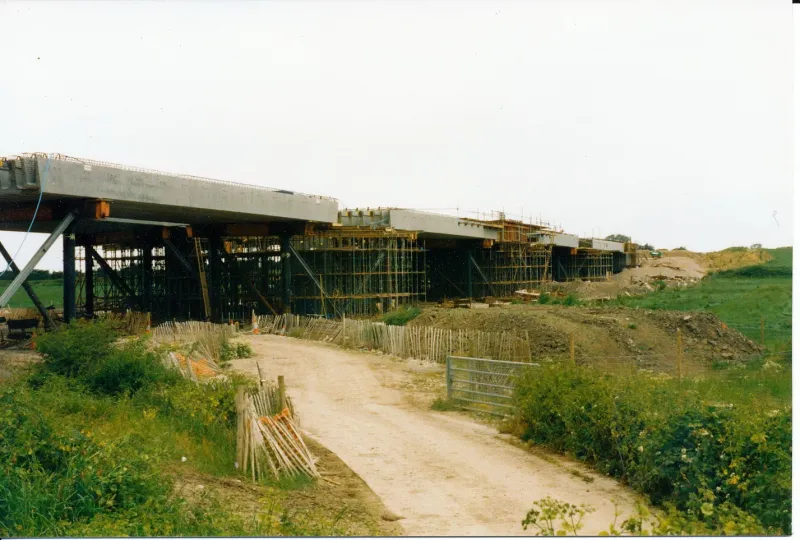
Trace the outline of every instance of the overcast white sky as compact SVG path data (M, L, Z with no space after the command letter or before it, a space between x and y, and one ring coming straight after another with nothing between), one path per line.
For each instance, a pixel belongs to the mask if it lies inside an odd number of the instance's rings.
M756 243L772 247L792 244L792 10L789 1L616 1L412 2L277 2L1 3L0 155L45 151L333 196L344 206L394 206L533 214L582 236L623 233L665 249L683 245L700 252ZM18 260L24 264L44 238L31 234ZM59 270L62 256L59 242L40 266ZM0 233L0 238L13 254L23 235Z

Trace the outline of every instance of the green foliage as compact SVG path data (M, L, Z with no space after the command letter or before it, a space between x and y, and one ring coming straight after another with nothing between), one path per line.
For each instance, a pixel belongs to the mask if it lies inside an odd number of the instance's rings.
M792 268L783 266L770 266L764 264L762 265L755 265L734 269L720 271L715 273L715 277L720 278L792 278Z
M630 242L631 238L628 236L620 234L613 234L606 237L605 236L605 240L624 243L626 242Z
M644 374L615 377L579 367L545 365L521 375L514 396L524 428L522 438L568 454L628 483L656 504L673 505L689 519L704 522L712 529L723 528L733 512L737 523L750 516L754 522L773 531L790 532L791 511L791 405L777 406L758 395L747 395L731 380L718 382L715 389L707 382L677 381ZM754 378L787 377L781 375L753 374ZM726 396L725 402L711 400Z
M638 326L634 323L630 323L629 325L628 323L628 328L631 329L636 329L637 327Z
M667 285L665 281L663 280L656 280L654 283L655 286L657 291L662 291L666 289Z
M146 342L142 339L130 341L120 346L113 345L117 334L104 322L77 322L58 330L44 335L39 339L38 348L44 355L44 360L40 368L45 374L39 373L33 380L34 385L41 383L43 377L46 373L68 377L74 379L91 391L111 395L126 393L132 394L147 386L159 383L174 383L180 376L164 367L156 355L146 349Z
M578 537L578 532L583 528L582 521L585 515L594 511L593 507L583 504L579 506L559 501L550 497L534 501L533 506L522 522L523 529L527 530L529 526L536 528L536 536L564 536L569 533ZM556 530L558 520L561 526Z
M574 295L574 294L570 293L561 301L562 305L569 306L576 306L581 304L580 300Z
M446 399L440 398L436 398L431 405L431 410L442 411L448 411L461 410L453 402Z
M44 334L38 339L37 348L44 356L44 365L47 370L53 373L70 377L75 377L91 368L108 355L117 336L115 332L106 324L101 322L91 323L83 321L77 321L58 330Z
M121 394L133 394L145 387L161 383L173 384L182 378L178 373L167 369L154 353L147 351L145 341L140 339L110 350L108 354L93 365L87 367L81 379L90 390L104 394L112 395Z
M220 352L220 362L224 364L238 358L250 358L253 353L251 346L247 343L241 342L231 343L233 342L226 342L222 344Z
M393 325L402 326L406 324L411 320L418 316L422 311L416 306L402 306L394 311L385 314L381 320L388 325Z
M551 299L551 298L550 294L546 293L541 293L537 301L538 304L540 304L544 305L549 303Z

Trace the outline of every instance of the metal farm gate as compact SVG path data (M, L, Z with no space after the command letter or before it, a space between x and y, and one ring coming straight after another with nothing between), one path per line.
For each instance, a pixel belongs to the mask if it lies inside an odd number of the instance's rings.
M513 384L513 379L524 368L536 367L539 364L457 356L446 356L446 373L447 395L448 400L463 409L499 415L509 415L513 410L512 402Z

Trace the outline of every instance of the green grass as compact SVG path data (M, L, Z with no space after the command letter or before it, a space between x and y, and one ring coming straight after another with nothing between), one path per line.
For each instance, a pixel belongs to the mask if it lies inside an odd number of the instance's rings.
M332 533L320 522L294 522L280 505L280 491L305 488L311 481L307 479L271 483L270 515L243 517L236 512L236 502L215 498L214 491L198 500L187 501L173 491L174 480L185 471L223 477L239 476L235 460L236 416L234 400L236 386L256 387L254 381L229 373L230 384L197 385L169 371L135 339L126 345L111 344L117 336L103 323L75 323L64 329L41 337L39 346L44 354L44 362L0 387L0 536L182 536L317 535Z
M401 326L406 324L421 313L420 309L414 306L402 306L396 310L385 314L382 318L383 322L389 325L396 325Z
M51 280L30 281L34 291L45 306L53 305L58 308L63 306L63 279L49 279ZM22 308L31 308L35 306L25 291L21 286L20 288L12 297L9 303L9 307ZM0 295L10 285L11 281L0 281Z
M650 309L661 309L687 311L710 311L731 327L735 328L756 342L760 341L760 325L763 318L765 329L765 344L769 347L784 345L791 338L792 306L792 247L767 250L774 258L764 264L714 273L706 277L697 285L681 289L669 288L638 297L620 297L614 302L618 305Z

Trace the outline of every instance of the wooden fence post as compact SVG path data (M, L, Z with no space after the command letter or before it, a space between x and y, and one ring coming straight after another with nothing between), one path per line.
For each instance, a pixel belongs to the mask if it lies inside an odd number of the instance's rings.
M447 399L449 402L452 398L452 386L451 363L451 357L449 354L446 358L446 379Z
M282 411L286 407L285 386L284 376L279 374L278 379L278 388L279 410Z
M681 331L678 327L677 332L677 374L679 382L682 378L683 372L682 366L683 362L683 353L682 342Z

